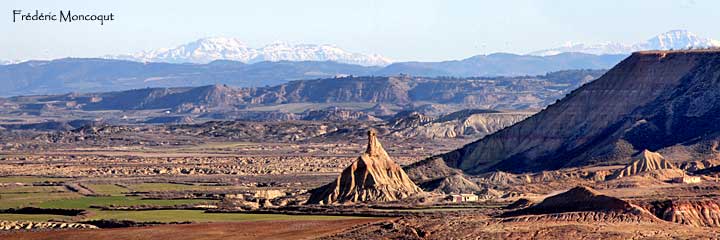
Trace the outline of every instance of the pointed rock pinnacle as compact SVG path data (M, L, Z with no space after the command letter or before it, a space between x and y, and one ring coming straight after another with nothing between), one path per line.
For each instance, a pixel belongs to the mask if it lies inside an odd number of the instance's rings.
M368 133L368 143L366 153L371 156L377 156L381 154L385 151L384 150L381 144L377 139L377 133L373 130L369 130Z

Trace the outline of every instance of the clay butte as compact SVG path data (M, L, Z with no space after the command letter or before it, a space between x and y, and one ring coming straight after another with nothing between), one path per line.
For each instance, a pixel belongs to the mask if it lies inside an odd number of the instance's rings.
M420 188L413 183L401 167L392 160L377 139L377 134L371 130L368 133L368 143L366 151L354 162L342 171L341 175L333 182L311 191L311 196L307 203L314 204L326 204L343 203L366 202L382 202L393 201L405 198L423 192Z

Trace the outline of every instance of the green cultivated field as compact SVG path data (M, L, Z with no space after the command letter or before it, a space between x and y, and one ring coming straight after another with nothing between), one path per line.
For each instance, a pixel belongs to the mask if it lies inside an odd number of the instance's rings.
M143 183L139 184L135 184L128 186L131 190L140 192L161 191L173 191L194 190L201 190L213 188L221 188L223 187L207 186L200 186L180 184L168 183Z
M43 182L47 181L52 182L59 182L64 181L70 179L68 178L49 178L41 177L21 176L15 176L11 177L0 177L0 183L24 183Z
M138 184L132 184L127 186L127 188L123 187L113 184L84 184L89 188L96 192L96 193L117 196L125 195L123 194L134 191L141 192L164 191L176 191L199 190L216 190L227 189L231 187L225 186L208 186L192 185L169 183L140 183Z
M86 187L89 188L96 193L104 195L118 196L122 196L124 192L130 192L130 190L126 188L112 184L85 184Z
M37 204L37 207L44 208L55 208L78 209L88 209L92 206L137 206L141 205L150 206L170 206L186 204L192 204L212 202L211 200L198 199L156 200L141 199L140 197L112 196L107 197L85 197L74 199L65 199L48 201Z
M83 196L76 193L70 192L61 186L7 186L0 188L0 208L14 208L30 206L43 202L53 200L78 198ZM0 178L0 179L7 180L7 179Z
M201 210L159 210L137 211L113 211L93 210L93 215L83 220L98 220L103 219L128 220L140 222L182 222L186 221L197 222L235 222L252 221L275 220L338 220L343 219L364 218L362 217L336 216L306 215L263 214L229 213L205 213ZM0 220L27 221L71 220L70 216L37 214L0 214Z
M68 190L62 186L8 186L0 187L0 208L15 208L33 206L33 207L50 208L88 209L92 206L135 206L139 205L150 206L170 206L188 204L206 203L214 201L199 199L159 200L148 200L137 197L129 197L122 194L124 192L129 192L130 190L124 188L113 184L88 184L87 186L98 193L103 194L112 195L105 197L86 197ZM196 186L192 186L177 184L161 184L149 183L147 184L137 184L138 188L148 190L154 187L165 190L174 190ZM45 180L41 178L21 177L8 177L4 178L0 178L0 182L33 182L41 181Z
M259 214L231 213L205 213L201 210L156 210L134 211L108 211L89 207L94 206L170 206L188 204L214 203L216 200L192 199L153 200L132 196L126 196L122 193L133 191L168 191L215 189L229 188L221 186L200 186L166 183L143 183L131 185L126 188L112 184L85 184L85 186L100 194L105 194L111 196L93 197L87 197L70 191L62 186L6 186L0 187L0 209L27 207L74 209L85 209L91 213L84 219L75 219L69 216L42 214L0 214L0 220L7 220L46 221L55 220L76 221L105 219L128 220L143 222L155 221L160 222L227 222L273 220L331 220L355 218L360 217L307 215ZM0 177L0 182L12 183L21 182L26 183L41 182L49 180L48 178L22 177ZM49 181L58 181L58 179L53 179Z
M53 200L66 199L78 198L83 196L78 194L70 192L65 192L61 193L0 193L0 208L14 208L32 206L36 205L40 203Z
M49 193L66 192L66 191L65 187L61 186L12 186L14 187L10 187L0 188L0 193Z

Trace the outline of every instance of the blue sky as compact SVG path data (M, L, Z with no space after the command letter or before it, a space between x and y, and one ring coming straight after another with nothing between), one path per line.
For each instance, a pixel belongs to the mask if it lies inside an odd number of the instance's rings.
M443 1L419 0L336 0L188 1L134 0L112 1L77 1L2 0L0 10L5 13L0 25L3 35L0 39L0 59L45 59L65 57L87 57L134 52L142 50L175 46L204 37L218 36L239 37L254 48L278 40L293 43L333 44L351 51L381 54L396 60L418 60L429 61L466 58L470 56L495 52L526 53L535 50L555 47L568 41L581 42L595 42L616 41L629 43L644 40L659 33L674 29L685 29L705 37L720 38L720 29L716 26L720 19L720 1L686 0L624 0L583 1L579 0L516 1L448 0ZM114 13L118 19L103 26L93 23L12 23L13 9L49 11L56 13L60 10L88 13Z

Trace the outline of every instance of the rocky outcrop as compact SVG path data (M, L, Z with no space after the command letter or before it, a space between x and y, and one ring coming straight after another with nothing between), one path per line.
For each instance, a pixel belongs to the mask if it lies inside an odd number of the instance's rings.
M364 110L366 112L374 116L390 116L396 114L396 112L389 108L386 104L378 103L371 108Z
M39 230L62 229L97 229L97 227L93 225L77 223L51 222L44 222L22 221L0 221L0 231L4 231L31 230Z
M504 209L508 209L511 210L516 209L520 209L528 207L534 204L534 202L528 199L524 198L521 198L504 207Z
M483 189L475 183L467 179L461 174L454 174L449 176L421 183L420 186L423 190L433 192L448 194L473 193L479 192Z
M417 186L416 186L399 165L392 161L378 140L375 131L368 131L368 145L366 151L351 165L342 171L341 175L334 181L326 185L311 191L311 196L307 203L314 204L327 204L344 203L367 202L379 202L394 201L418 194L424 192Z
M461 137L476 138L480 138L504 128L512 125L532 115L532 112L477 112L464 110L444 116L434 121L407 128L394 132L392 135L407 138L414 137L437 138L457 138Z
M510 215L529 214L541 214L566 212L589 211L623 211L632 209L632 205L628 202L624 201L620 199L600 194L596 191L588 187L582 186L577 186L565 192L552 196L548 197L541 202L519 212L516 212Z
M486 187L475 193L478 195L479 199L496 199L501 198L510 192L506 192L487 187Z
M388 121L388 125L392 128L398 129L413 128L432 122L434 119L431 117L415 111L405 111L398 113L390 119Z
M263 122L274 121L290 121L299 120L303 117L302 115L285 111L230 111L226 112L210 112L199 115L200 118L221 119L234 119L237 121L259 121Z
M603 195L590 188L582 186L577 186L563 193L548 197L541 202L526 208L505 213L504 217L516 217L509 220L512 221L546 221L550 220L581 221L625 222L654 221L657 219L651 213L644 209L623 200L614 197ZM539 216L527 216L529 215L541 215Z
M536 222L543 223L560 221L571 222L601 222L606 224L609 223L636 223L659 222L658 220L647 215L630 214L621 212L567 212L563 213L557 213L537 215L524 215L511 217L503 219L504 222Z
M693 51L655 51L634 53L600 78L581 87L537 114L512 126L442 156L449 166L459 168L468 173L479 173L495 170L523 172L555 169L596 164L626 164L632 154L644 149L659 151L663 148L677 145L688 146L691 151L708 155L717 155L718 149L710 147L720 142L720 125L715 124L720 118L720 101L717 101L720 85L716 77L720 70L720 50L697 50Z
M702 160L692 161L686 162L679 166L680 169L691 172L698 171L716 166L718 165L718 163L717 159L712 159L714 160Z
M144 122L144 123L155 124L190 124L194 123L194 121L192 117L186 116L165 116L161 117L157 117L151 118L145 121Z
M212 108L227 108L244 102L244 99L248 97L248 92L243 90L223 85L218 84L214 85L189 88L152 88L140 89L117 92L110 92L78 95L72 96L48 96L48 98L58 101L73 101L79 103L82 110L119 110L156 109L171 108L177 112L184 112L193 111L190 109L201 109L195 111L206 111Z
M707 227L720 227L720 201L717 199L706 199L702 200L670 200L654 201L647 204L644 207L661 219L672 222L689 225Z
M312 120L327 121L353 121L357 120L362 121L369 121L373 122L382 121L382 120L371 115L363 112L359 112L345 109L341 109L333 107L333 108L324 109L320 110L310 110L303 113L303 120L307 120L314 121Z
M514 174L501 171L495 171L480 175L481 180L483 183L487 183L493 185L513 185L523 183L528 183L530 182L528 178L524 178Z
M421 183L434 180L443 178L454 175L461 175L462 171L447 166L443 160L439 158L429 158L411 164L403 168L414 182Z
M663 176L669 174L674 176L675 175L682 176L683 172L684 171L680 170L658 153L647 150L644 150L636 156L633 161L624 168L617 170L609 179L615 179L630 176L640 175L646 173L654 172L658 173L663 172Z

